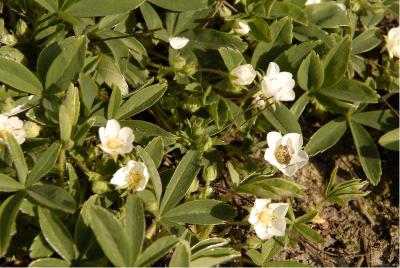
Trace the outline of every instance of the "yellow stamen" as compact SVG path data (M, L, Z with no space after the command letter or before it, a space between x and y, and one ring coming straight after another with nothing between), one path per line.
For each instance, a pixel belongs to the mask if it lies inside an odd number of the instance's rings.
M129 173L127 177L127 181L130 188L136 188L142 179L142 175L136 170L129 172Z
M285 165L289 165L291 160L291 154L290 154L288 146L280 145L279 145L275 152L275 156L278 162Z
M122 148L122 143L117 139L110 139L106 141L105 147L106 147L113 150L120 149Z

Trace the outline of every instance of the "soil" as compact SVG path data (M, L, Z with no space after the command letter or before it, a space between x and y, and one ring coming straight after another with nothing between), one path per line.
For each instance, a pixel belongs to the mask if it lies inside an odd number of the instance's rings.
M314 245L302 240L295 248L286 248L274 260L292 260L315 266L399 266L399 224L398 157L398 153L381 150L383 176L377 187L369 186L368 188L371 192L368 196L349 201L347 205L342 207L332 203L326 203L320 214L321 219L319 224L312 224L313 228L321 233L324 238L324 242L318 245ZM315 206L323 197L323 192L334 163L339 166L339 170L336 182L354 177L365 178L355 155L347 152L355 152L354 148L349 147L346 141L347 146L338 144L334 151L312 159L308 165L298 172L296 182L304 186L306 193L305 199L294 199L294 209L305 212L308 207Z

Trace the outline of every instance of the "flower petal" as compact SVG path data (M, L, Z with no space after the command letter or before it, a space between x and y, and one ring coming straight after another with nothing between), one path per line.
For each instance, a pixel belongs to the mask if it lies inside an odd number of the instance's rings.
M110 137L114 137L114 138L118 137L118 134L120 129L120 125L117 120L113 119L107 121L105 132L105 136L109 138Z
M270 62L268 66L267 72L266 75L268 77L273 77L279 74L280 70L279 65L274 62Z
M254 224L254 229L257 235L260 239L265 240L269 239L273 237L273 234L270 233L268 228L265 225L261 224L256 224L255 226Z
M174 49L181 49L185 47L188 43L189 41L190 40L184 37L170 37L169 40L170 46Z
M276 216L277 217L285 217L286 214L288 210L289 206L287 203L271 203L268 208L272 210L272 214Z
M272 219L271 225L268 231L275 236L284 236L285 234L286 226L286 222L285 218L281 217L280 217L273 220Z
M269 148L267 148L264 157L264 159L267 161L273 166L274 166L280 170L282 171L281 168L285 167L277 161L274 151L273 151Z
M118 136L118 138L125 143L132 143L134 141L134 137L132 129L128 127L124 127L119 131Z
M282 135L278 132L274 131L267 133L267 138L268 148L275 152L276 148L281 144L282 140Z
M284 135L282 139L282 144L284 145L288 145L290 144L295 152L301 150L301 149L303 145L303 138L301 134L295 133L289 133L285 135Z

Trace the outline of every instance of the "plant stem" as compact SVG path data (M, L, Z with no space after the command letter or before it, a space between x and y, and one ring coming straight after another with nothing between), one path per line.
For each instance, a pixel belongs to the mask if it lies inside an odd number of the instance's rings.
M64 186L64 182L65 182L64 178L65 160L65 151L63 148L60 152L58 163L59 175L60 181L59 179L59 184L62 188Z

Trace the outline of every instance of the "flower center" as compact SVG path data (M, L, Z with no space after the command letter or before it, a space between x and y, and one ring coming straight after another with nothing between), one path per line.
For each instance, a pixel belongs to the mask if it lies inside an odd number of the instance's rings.
M106 144L105 144L107 148L114 150L122 148L122 143L117 139L110 139L108 140L107 140Z
M257 215L258 219L261 223L266 224L267 224L272 221L276 219L276 216L269 213L265 210L261 212Z
M289 149L287 145L279 145L275 152L275 156L278 162L285 165L289 165L291 160L291 155L289 151Z
M130 188L136 188L142 179L142 175L136 170L129 172L128 176L127 177L127 181Z

